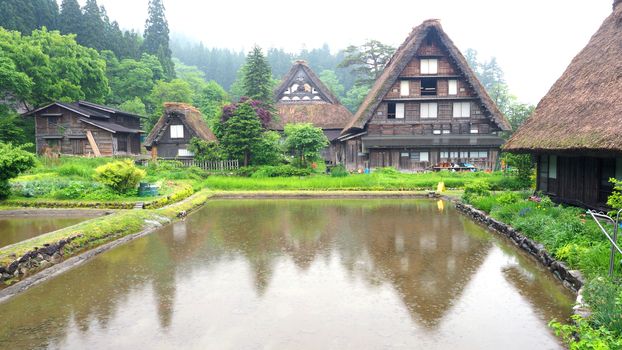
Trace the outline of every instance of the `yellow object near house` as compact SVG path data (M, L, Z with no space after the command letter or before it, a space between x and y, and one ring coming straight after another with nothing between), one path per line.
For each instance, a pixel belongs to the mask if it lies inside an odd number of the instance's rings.
M439 182L437 186L437 192L444 192L446 189L444 183L445 182Z

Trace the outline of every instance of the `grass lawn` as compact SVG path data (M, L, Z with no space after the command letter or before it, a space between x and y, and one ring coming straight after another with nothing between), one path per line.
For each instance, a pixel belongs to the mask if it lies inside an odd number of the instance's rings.
M357 190L375 191L436 190L438 182L444 182L446 188L461 188L472 182L488 182L494 189L517 189L521 187L513 177L507 176L499 172L491 173L480 172L476 173L463 173L441 172L408 174L378 171L371 174L354 174L343 177L332 177L328 175L318 174L305 177L285 177L263 178L224 176L210 176L204 183L205 187L214 190L246 190L250 191L283 190Z

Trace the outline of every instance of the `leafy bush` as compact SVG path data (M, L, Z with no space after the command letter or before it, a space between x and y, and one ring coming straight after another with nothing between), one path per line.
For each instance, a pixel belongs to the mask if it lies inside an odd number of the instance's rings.
M330 173L331 177L345 177L349 175L347 171L343 165L338 165L331 168Z
M145 177L146 173L144 170L137 168L131 160L127 160L123 161L117 161L103 165L95 169L94 179L99 182L109 187L118 193L126 193L136 188L141 179Z
M622 338L616 335L611 331L603 327L593 328L590 323L579 315L573 315L574 324L562 324L554 320L548 324L554 330L555 334L563 339L569 346L570 350L600 349L604 350L613 349L622 349Z
M14 146L9 143L0 143L0 200L8 197L11 191L11 187L8 181L10 179L16 177L21 173L31 168L35 165L35 156L23 148L32 146L28 144L20 146Z
M471 204L478 208L479 209L484 211L488 213L490 213L493 207L497 202L496 203L496 198L492 196L471 196L470 199Z
M464 188L464 192L462 197L465 201L470 203L472 198L475 196L490 196L490 187L488 183L481 181L477 181L472 183L465 186Z
M223 159L223 150L217 142L213 141L206 141L197 137L193 137L190 141L189 150L193 153L196 160L203 161L218 161Z
M609 330L618 337L622 337L622 286L617 284L609 279L601 278L596 278L588 283L585 288L584 296L593 313L589 321L596 327L603 327Z
M264 166L258 167L256 171L250 176L253 178L282 177L296 177L307 176L311 174L312 170L309 168L298 168L291 165L281 165L279 166Z

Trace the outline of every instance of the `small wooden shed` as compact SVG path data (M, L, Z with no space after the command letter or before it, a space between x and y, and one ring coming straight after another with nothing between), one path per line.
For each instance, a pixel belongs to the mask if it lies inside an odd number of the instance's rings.
M36 148L38 153L44 153L49 152L72 155L115 156L120 155L138 155L141 151L140 141L141 129L141 116L114 108L85 101L79 101L73 103L55 102L26 113L24 116L34 116Z

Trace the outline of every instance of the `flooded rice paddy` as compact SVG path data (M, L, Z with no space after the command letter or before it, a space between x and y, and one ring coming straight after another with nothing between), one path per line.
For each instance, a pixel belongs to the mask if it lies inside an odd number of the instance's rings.
M84 264L0 304L0 348L25 349L343 349L562 349L546 325L551 318L568 319L574 297L514 247L470 221L445 201L393 200L215 200L183 221L109 251Z
M6 246L44 234L53 231L76 224L89 219L91 217L73 216L68 217L50 216L8 216L4 217L0 217L0 248Z

